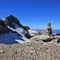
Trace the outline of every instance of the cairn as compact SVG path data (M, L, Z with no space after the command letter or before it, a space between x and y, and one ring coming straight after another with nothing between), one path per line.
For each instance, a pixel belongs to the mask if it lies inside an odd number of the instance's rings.
M49 21L47 27L46 32L49 36L52 35L52 31L51 24Z

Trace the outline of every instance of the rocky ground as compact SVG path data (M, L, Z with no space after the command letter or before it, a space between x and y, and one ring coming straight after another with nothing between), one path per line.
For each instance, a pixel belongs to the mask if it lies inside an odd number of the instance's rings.
M60 60L60 44L58 43L57 42L57 41L59 37L60 36L49 37L48 35L47 37L43 35L41 36L37 36L33 37L29 40L31 40L31 42L29 42L22 44L18 44L8 45L0 44L0 60ZM43 40L47 40L48 39L53 39L53 40L48 42L44 42Z

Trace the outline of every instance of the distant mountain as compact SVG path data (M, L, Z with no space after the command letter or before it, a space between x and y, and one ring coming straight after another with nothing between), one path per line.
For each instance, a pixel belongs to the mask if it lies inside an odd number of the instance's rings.
M21 43L29 40L27 39L31 37L27 29L21 24L17 18L12 15L9 16L4 19L6 20L0 19L0 43L9 44L17 43Z
M20 23L19 19L12 15L8 16L4 19L6 20L0 19L0 43L7 44L21 43L22 43L30 41L29 39L33 36L39 32L31 30L30 29L28 26L24 26Z

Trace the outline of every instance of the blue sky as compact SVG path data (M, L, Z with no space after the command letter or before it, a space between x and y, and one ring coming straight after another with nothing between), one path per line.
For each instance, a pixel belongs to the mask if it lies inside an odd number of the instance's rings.
M50 21L52 25L52 28L55 29L60 29L60 0L0 0L0 18L4 18L3 19L7 16L9 15L13 15L17 17L23 25L27 25L31 28L36 29L45 29L47 25L48 22Z

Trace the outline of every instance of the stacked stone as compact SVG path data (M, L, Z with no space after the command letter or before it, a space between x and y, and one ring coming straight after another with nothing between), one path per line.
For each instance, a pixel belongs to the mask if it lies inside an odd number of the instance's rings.
M52 33L51 23L49 22L47 26L47 27L46 31L49 36L53 34Z

